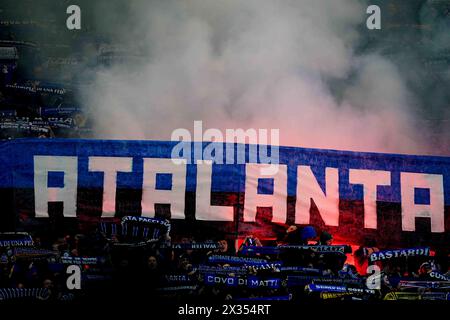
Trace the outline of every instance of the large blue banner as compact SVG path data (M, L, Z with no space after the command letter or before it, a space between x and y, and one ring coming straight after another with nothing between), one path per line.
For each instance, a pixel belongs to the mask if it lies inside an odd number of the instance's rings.
M19 229L24 221L45 220L53 215L84 220L120 217L126 215L165 216L183 228L216 228L238 235L251 233L271 237L290 224L304 225L309 224L334 233L336 239L359 242L369 237L377 237L386 245L397 246L406 242L448 244L450 227L450 157L440 157L367 153L285 147L271 149L265 146L213 143L185 143L158 141L127 141L46 139L24 139L1 142L0 160L1 166L0 187L3 193L2 201L10 202L0 221L15 221L7 225Z

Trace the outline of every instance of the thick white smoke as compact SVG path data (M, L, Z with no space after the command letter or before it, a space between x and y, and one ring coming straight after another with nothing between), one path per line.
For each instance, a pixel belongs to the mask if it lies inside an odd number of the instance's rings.
M255 128L280 129L280 145L367 151L407 153L428 153L426 144L421 142L420 130L415 129L410 109L414 103L395 65L375 52L363 55L355 55L355 48L361 36L358 30L365 27L366 6L358 0L294 0L290 1L242 0L213 1L201 0L133 2L130 11L117 22L117 27L112 30L117 42L140 48L145 54L145 61L139 65L119 64L98 72L87 96L87 102L94 117L96 138L169 140L173 130L180 128L192 129L194 120L202 120L204 128ZM350 79L338 95L330 89L329 82Z

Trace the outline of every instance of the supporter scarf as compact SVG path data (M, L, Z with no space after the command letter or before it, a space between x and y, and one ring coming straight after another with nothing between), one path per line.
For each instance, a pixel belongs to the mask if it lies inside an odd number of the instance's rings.
M145 217L137 216L124 216L122 219L122 224L123 224L127 222L135 222L151 224L158 224L167 228L167 232L169 232L171 227L171 223L167 221L162 219Z
M251 268L254 270L279 270L278 267L279 269L282 265L282 261L275 261L265 264L261 264L250 266L248 267Z
M343 287L350 286L357 288L361 288L365 286L364 280L360 279L345 279L333 277L321 276L316 275L314 276L287 276L287 287L294 287L303 286L309 284L313 284L319 286L328 286L332 287L343 286Z
M245 286L252 289L259 288L276 289L280 288L281 284L281 279L277 278L262 278L254 276L249 276L245 278L243 277L223 277L211 274L207 274L204 278L204 283L207 285L223 285L229 287Z
M352 295L352 293L346 292L321 292L320 294L320 298L325 300L332 299L336 299L343 298L343 297Z
M155 243L159 241L158 239L148 239L150 240L135 242L116 242L112 243L112 246L117 247L136 248L143 248Z
M450 301L450 293L448 292L426 292L421 295L422 300L434 300L432 301L439 300Z
M76 125L74 119L70 117L61 118L59 117L50 117L47 119L48 125L49 125L53 128L74 128Z
M0 117L15 117L17 113L17 112L18 111L10 109L12 110L1 110L0 113Z
M0 234L0 247L16 247L29 246L33 246L34 244L32 239L31 236L25 233L4 233Z
M119 227L121 226L111 222L101 222L100 225L100 231L106 236L114 236L118 235L118 225Z
M58 255L58 252L53 251L49 250L33 248L14 248L14 254L16 258L31 259L33 259L46 258L50 256L54 256Z
M342 254L347 253L351 253L351 247L343 245L342 246L322 245L282 245L277 247L255 246L246 246L242 248L242 253L264 254L268 255L273 254L277 254L285 250L310 250L314 252L321 253L340 253Z
M31 47L35 48L39 47L33 42L26 41L10 40L0 40L0 44L5 44L17 46L15 45L22 45Z
M59 300L64 301L73 301L75 299L75 295L72 293L64 293Z
M160 230L158 228L154 228L150 233L149 227L144 227L144 225L130 225L126 223L122 223L121 228L122 236L126 238L130 237L134 240L141 240L140 242L143 244L150 241L155 241L159 238L160 234ZM139 241L136 242L132 241L132 243L127 243L127 245L134 245L139 244Z
M288 276L287 279L287 287L304 287L304 286L309 284L312 283L313 279L315 279L319 277L320 276L311 276L303 275L299 276L295 275L297 276Z
M291 272L306 273L318 274L322 274L322 271L318 269L306 268L295 266L291 266L285 267L281 266L281 262L270 262L266 264L259 264L251 266L229 266L225 267L204 265L200 265L196 267L196 271L202 274L208 273L221 275L234 274L239 275L243 275L247 274L250 268L257 271L260 270L266 270L275 269L276 272L283 272L287 273Z
M38 125L35 125L31 123L25 123L7 122L3 122L1 123L0 124L0 129L5 130L11 129L16 130L23 134L34 132L38 132L47 133L49 132L49 128Z
M204 279L205 286L206 285L212 286L221 285L231 287L241 286L245 285L245 278L237 277L228 277L220 276L212 274L205 274Z
M280 288L281 284L281 279L275 278L262 279L254 276L251 276L247 277L247 286L250 288L265 288L276 289Z
M244 257L235 256L217 255L215 254L208 257L208 261L212 263L229 263L236 264L257 265L266 264L269 262L265 259L256 258Z
M190 290L195 290L199 287L196 285L192 285L194 286L177 286L169 287L159 288L156 290L161 291L183 291L187 290L192 291Z
M80 112L80 109L76 107L59 107L55 108L51 107L42 107L41 110L40 115L49 117L58 116L71 115Z
M260 254L269 255L278 254L280 251L278 247L260 246L244 246L241 251L242 254Z
M312 284L308 284L305 290L309 291L310 292L336 292L340 293L343 292L347 292L353 294L375 294L375 290L370 289L360 288L348 287L344 285L332 285Z
M391 293L387 293L384 297L383 300L419 300L421 299L421 295L417 293L405 292L389 292Z
M194 281L194 278L188 275L182 274L168 274L164 276L167 283L190 283Z
M6 264L10 261L9 258L6 254L2 254L0 257L0 264Z
M429 273L430 277L438 280L445 281L450 281L450 279L446 276L436 271L433 271Z
M311 292L340 292L344 293L347 292L347 288L345 286L339 285L334 285L316 284L309 284L306 289Z
M30 121L30 123L31 125L36 126L48 126L49 124L49 122L40 118L35 118Z
M289 275L287 278L287 287L295 287L304 286L308 284L312 284L320 286L334 286L332 287L341 286L346 286L348 285L353 287L358 288L364 287L364 281L361 279L344 279L340 278L323 276L319 275L300 275L302 276L294 275L296 276Z
M211 242L206 242L204 243L172 243L171 245L165 246L163 245L159 247L162 248L169 248L173 249L190 250L216 250L222 248L222 247L219 243Z
M352 269L347 269L346 271L344 270L340 270L338 271L338 275L340 278L347 279L358 279L358 275L351 270Z
M62 256L61 257L61 262L64 264L86 265L94 265L98 264L99 260L97 257L80 257L64 255Z
M450 289L450 281L415 281L401 280L398 285L399 290L410 288L418 288L435 289L439 288L440 289Z
M33 93L39 92L56 94L63 95L67 92L64 88L58 88L46 87L38 86L32 87L34 86L16 84L12 85L8 84L4 87L17 90L27 91Z
M247 270L246 268L238 267L234 267L230 266L226 267L220 267L204 265L199 265L195 270L202 274L209 273L221 275L235 274L239 275L243 275L247 274Z
M312 282L314 284L321 284L342 285L351 285L361 287L363 287L365 284L363 279L355 279L345 278L347 279L339 278L327 278L323 277L321 278L313 279Z
M121 224L117 224L110 222L100 222L100 229L104 236L109 240L114 236L123 236L123 242L114 242L113 246L140 247L144 247L152 243L160 241L161 230L160 226L164 228L163 232L167 234L170 232L170 222L160 219L135 216L126 216L121 219Z
M418 247L416 248L399 249L393 250L386 250L372 253L369 257L370 262L372 262L391 259L394 258L410 257L419 256L430 256L430 251L428 247Z
M34 298L40 300L45 300L49 298L49 293L48 289L44 288L1 288L0 291L0 301L3 300L8 300L26 298Z
M5 64L6 61L2 61L2 65L7 66L11 66L12 61L14 61L18 59L18 55L17 48L15 47L6 47L0 46L0 60L10 60L9 63ZM4 24L8 25L8 21L2 20L1 22L0 20L0 25ZM21 21L10 21L11 23L16 24L20 24Z
M431 301L442 300L449 301L450 299L450 293L446 292L428 292L422 293L402 292L389 292L384 298L384 300L433 300Z
M347 253L351 253L351 247L346 245L283 245L278 247L279 248L283 250L287 250L291 249L296 250L310 250L314 252L321 253L340 253L344 254Z
M89 281L108 281L112 280L112 276L111 275L95 274L83 274L83 279Z
M323 271L319 269L312 268L308 268L297 266L284 266L280 267L277 269L281 272L307 273L314 274L323 274Z

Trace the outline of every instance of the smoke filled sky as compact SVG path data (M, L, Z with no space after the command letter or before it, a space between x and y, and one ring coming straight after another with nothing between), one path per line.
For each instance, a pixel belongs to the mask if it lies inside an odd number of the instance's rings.
M93 116L96 138L169 140L173 130L180 128L193 129L194 120L202 120L204 128L217 128L224 131L229 128L279 129L281 145L365 151L450 155L450 94L448 88L450 81L450 32L450 18L445 12L446 2L420 1L370 1L381 6L382 30L367 30L366 25L368 2L357 0L237 0L217 1L197 0L117 1L97 1L87 9L80 5L89 20L90 32L103 37L112 45L134 58L92 71L88 66L81 71L90 81L82 93L82 100Z

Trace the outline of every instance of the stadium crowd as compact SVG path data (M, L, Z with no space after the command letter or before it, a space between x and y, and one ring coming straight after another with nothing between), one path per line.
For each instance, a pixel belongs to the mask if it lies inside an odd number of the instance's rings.
M155 219L126 219L110 223L102 222L94 230L70 232L63 234L37 230L26 232L0 233L0 301L23 299L54 301L90 299L98 294L112 296L142 294L158 299L184 302L201 300L214 302L233 301L287 300L293 301L312 300L394 300L398 299L419 300L450 300L450 279L448 251L425 248L407 248L395 251L388 248L378 248L374 240L369 239L353 252L351 246L333 244L333 235L325 231L318 232L311 226L290 226L276 239L259 239L251 235L240 239L227 235L201 240L187 234L171 233L169 221ZM55 65L77 65L79 58L38 57L39 48L33 43L0 32L0 140L27 137L50 138L82 138L90 136L92 127L89 116L78 101L76 72L57 71L67 77L76 74L70 81L52 82L53 77L43 77L43 70ZM69 289L67 268L72 265L80 266L81 273L81 289ZM95 65L111 63L119 54L113 50L101 50L99 45L93 59ZM55 42L54 47L66 46Z
M69 38L68 43L64 42L65 36L57 33L62 30L49 30L45 23L39 26L49 37L41 43L34 42L33 33L38 26L31 24L23 24L24 21L13 18L15 13L14 6L2 7L4 16L10 14L12 20L0 28L0 139L27 138L86 138L91 137L91 129L90 118L80 99L80 88L89 85L89 81L82 76L81 68L93 70L86 53L81 59L78 51L84 48L76 39ZM97 48L93 54L96 66L102 66L102 56L98 43ZM83 42L90 47L92 41L85 40ZM71 47L74 40L78 50Z
M410 248L386 251L375 247L362 246L353 252L348 245L333 245L333 236L325 231L318 235L312 226L299 227L291 226L277 239L261 240L250 235L240 240L240 245L236 248L236 241L221 237L200 242L190 236L171 235L169 221L137 217L124 217L121 222L103 222L92 232L70 234L54 237L49 234L7 233L0 234L0 300L28 299L53 301L89 299L97 295L113 297L127 291L127 296L140 295L173 302L200 301L218 302L233 301L286 300L294 301L327 300L449 300L450 289L448 252L432 251L428 248ZM69 265L79 265L81 272L81 290L71 290L66 270ZM355 264L348 263L349 257L354 258ZM377 266L368 269L368 265Z
M50 138L54 137L65 138L71 138L90 137L90 128L87 116L74 97L77 89L72 86L21 77L16 59L11 60L5 59L6 54L2 55L2 49L8 48L15 49L15 47L1 47L6 44L0 41L0 139L25 138Z

